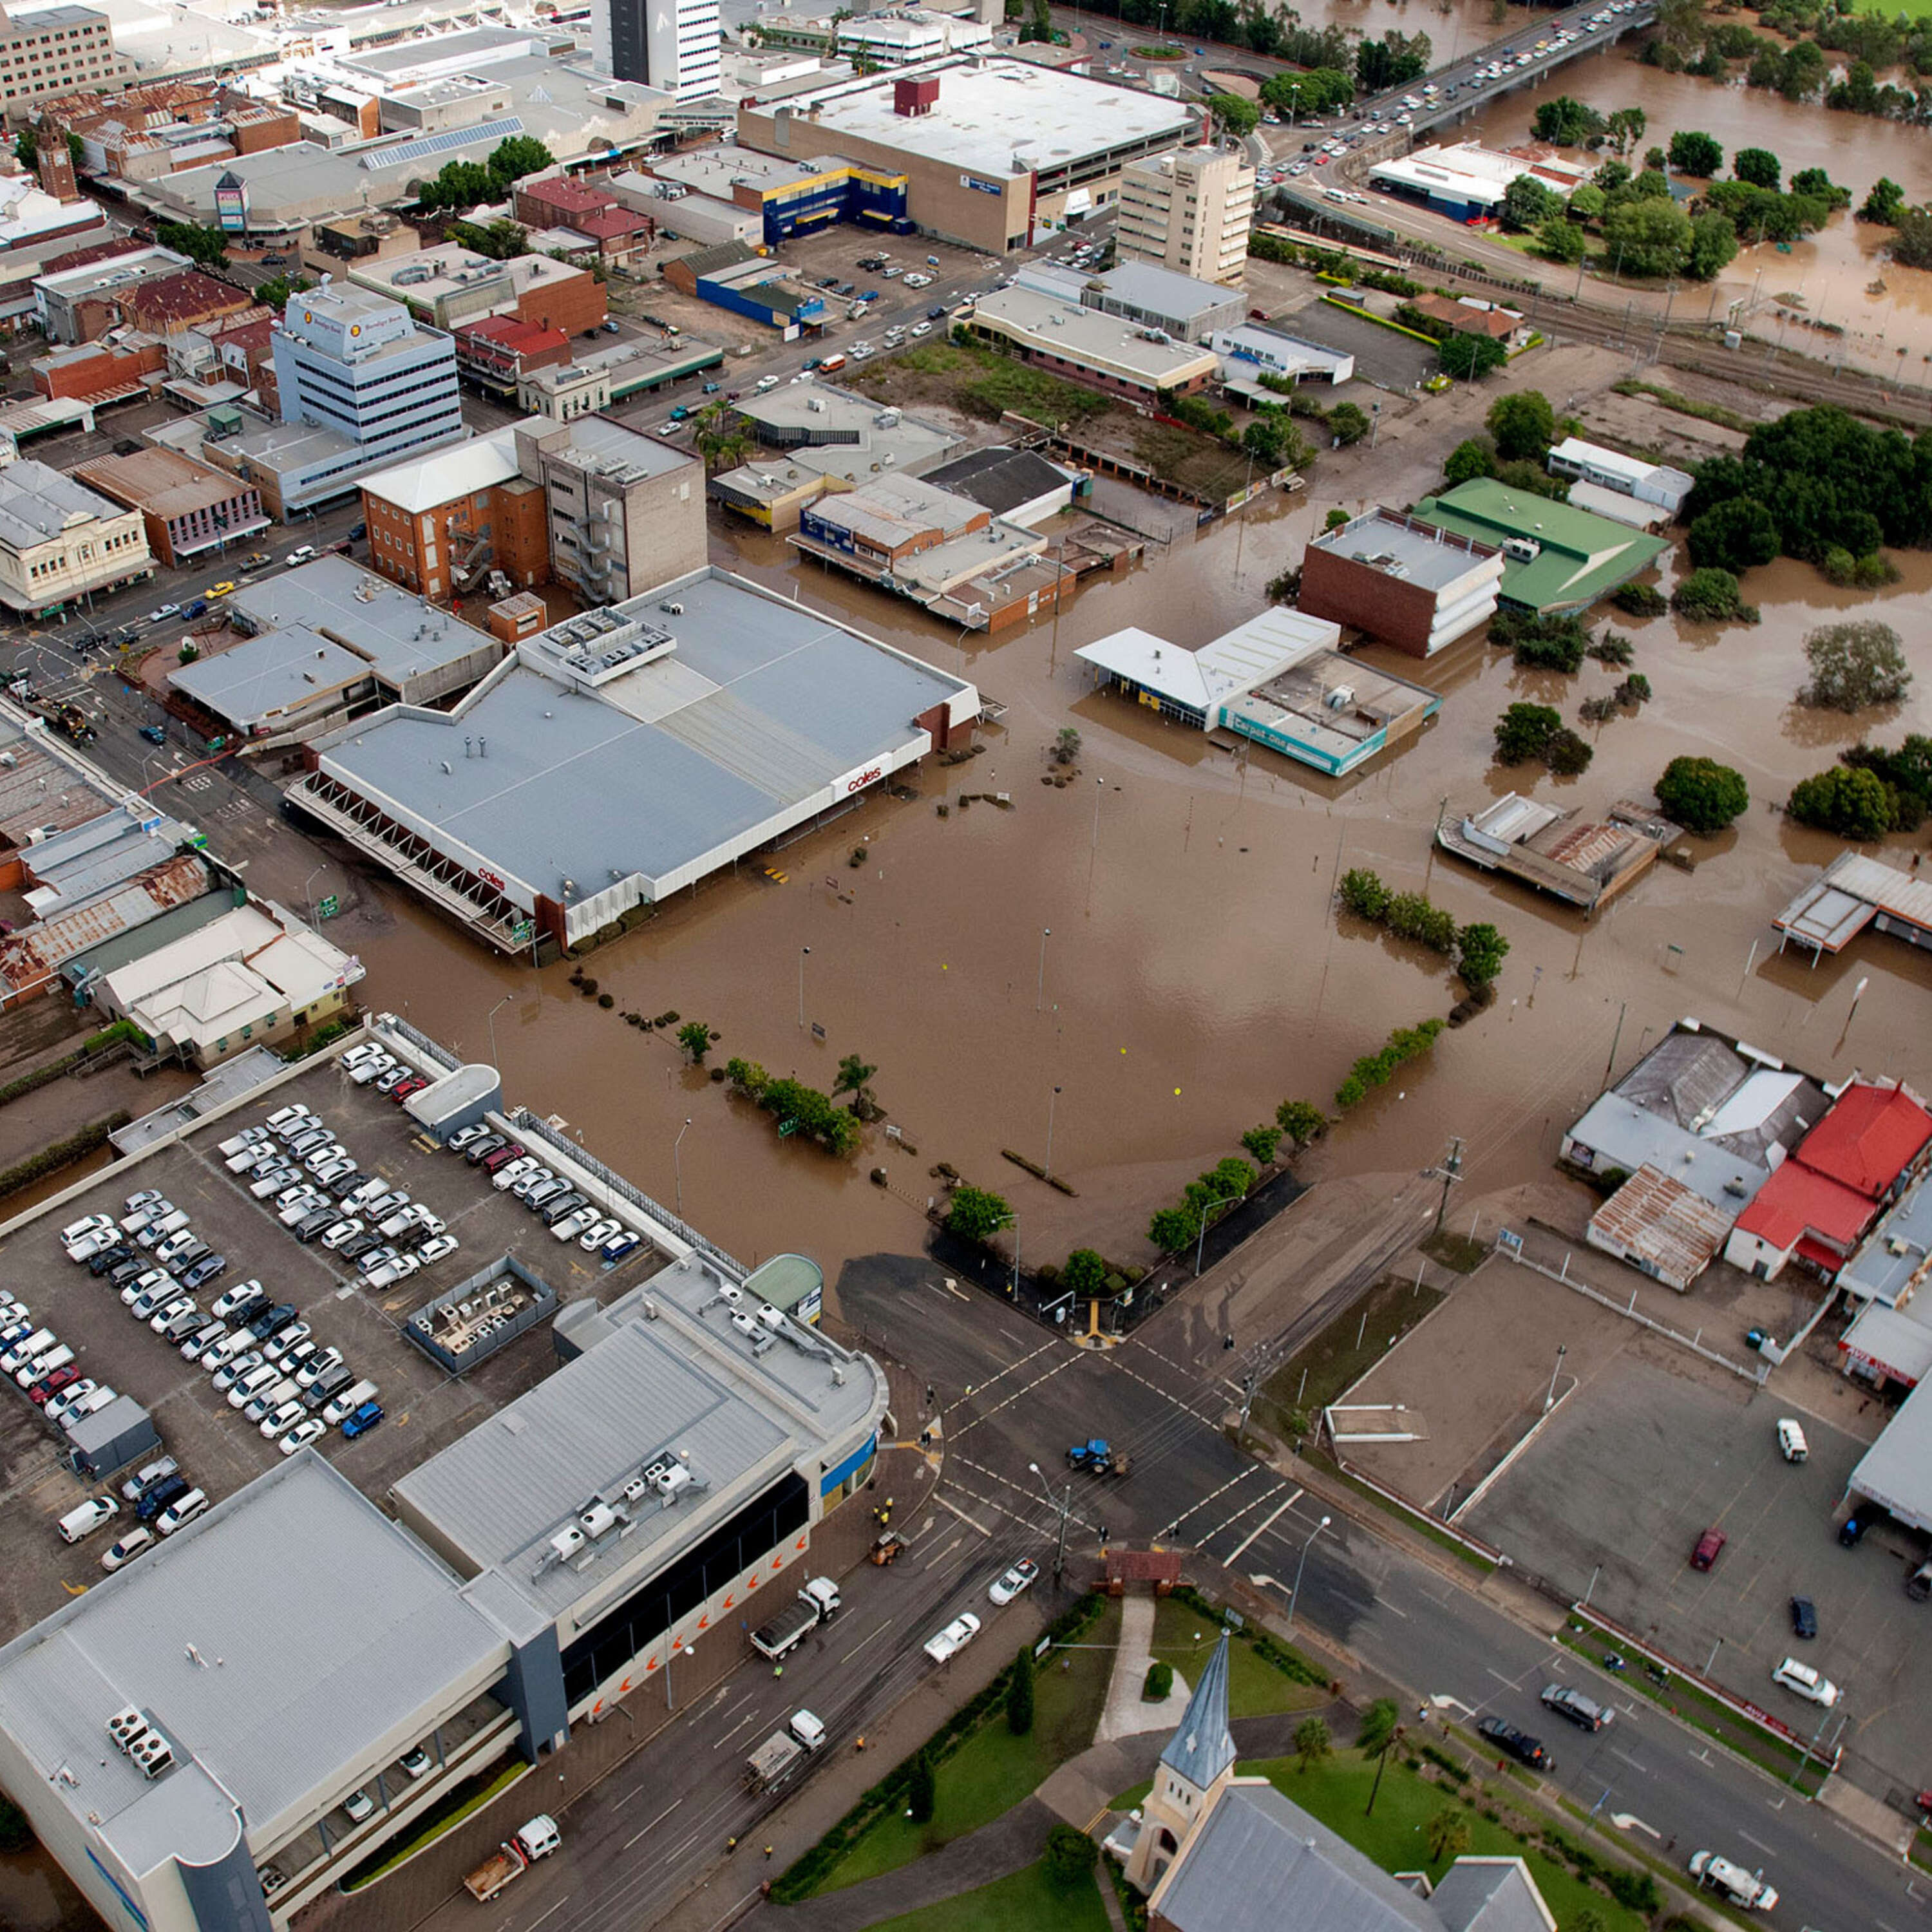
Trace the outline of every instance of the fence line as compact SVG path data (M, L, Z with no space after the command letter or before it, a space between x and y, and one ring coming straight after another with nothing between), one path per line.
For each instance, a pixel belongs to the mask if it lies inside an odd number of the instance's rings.
M562 1135L526 1107L519 1106L507 1115L522 1138L544 1141L564 1159L589 1172L612 1193L628 1202L650 1218L712 1262L736 1283L742 1284L751 1270L587 1151L581 1144Z
M1556 1271L1510 1247L1498 1250L1518 1265L1528 1268L1576 1292L1607 1310L1683 1346L1709 1362L1760 1387L1768 1376L1768 1364L1755 1371L1702 1344L1700 1331L1690 1337L1635 1308L1636 1291L1633 1289L1628 1304L1621 1304L1567 1273L1570 1254L1566 1252L1563 1270Z
M400 1035L427 1058L449 1072L455 1071L463 1064L446 1048L416 1028L406 1018L387 1013L378 1016L378 1024L383 1030Z

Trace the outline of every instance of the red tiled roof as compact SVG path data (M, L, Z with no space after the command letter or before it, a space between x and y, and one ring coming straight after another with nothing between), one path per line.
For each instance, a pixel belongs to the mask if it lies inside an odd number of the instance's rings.
M597 241L622 238L628 235L648 232L652 226L647 218L629 210L613 206L573 218L571 225L578 231Z
M571 214L586 214L615 206L615 198L609 191L594 189L578 182L556 178L519 184L518 194Z
M253 306L249 297L242 290L197 270L188 270L134 285L120 299L146 322L198 320L210 314Z
M488 340L511 351L526 355L560 346L568 346L568 338L564 332L506 315L488 317L474 323L459 326L452 332L459 340L472 338Z
M1846 1249L1856 1242L1876 1211L1874 1201L1792 1158L1780 1165L1738 1219L1736 1227L1781 1251L1792 1250L1810 1231Z
M1796 1156L1809 1168L1875 1200L1886 1193L1932 1138L1932 1117L1899 1087L1858 1082L1846 1090L1796 1150Z

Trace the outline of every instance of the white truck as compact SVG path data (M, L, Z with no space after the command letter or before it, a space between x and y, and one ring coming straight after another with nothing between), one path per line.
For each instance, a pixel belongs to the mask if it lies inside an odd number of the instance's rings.
M541 1814L524 1824L512 1838L503 1841L489 1859L469 1875L464 1882L470 1894L479 1902L488 1902L536 1861L556 1852L561 1843L561 1833L554 1818Z
M812 1579L800 1589L794 1600L768 1622L752 1632L750 1642L760 1654L776 1661L788 1654L812 1630L836 1614L841 1602L838 1586L832 1579L821 1576Z
M1754 1873L1714 1852L1700 1850L1690 1857L1688 1869L1701 1888L1710 1888L1738 1906L1768 1911L1775 1909L1779 1900L1777 1890Z
M778 1790L789 1781L807 1755L823 1748L828 1736L824 1725L812 1712L802 1709L792 1714L786 1728L770 1736L747 1760L744 1781L748 1789L764 1794Z

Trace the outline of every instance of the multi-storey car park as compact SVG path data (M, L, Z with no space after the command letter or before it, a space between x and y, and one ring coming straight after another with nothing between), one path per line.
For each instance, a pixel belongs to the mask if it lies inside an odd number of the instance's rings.
M502 1112L494 1069L460 1064L405 1024L386 1018L364 1034L428 1082L400 1110L347 1078L334 1054L210 1090L207 1112L170 1114L125 1137L138 1151L0 1231L0 1268L45 1285L42 1318L89 1347L89 1361L140 1402L213 1507L107 1576L98 1562L110 1531L68 1548L52 1523L88 1493L64 1474L8 1531L18 1600L50 1612L0 1649L0 1784L103 1916L166 1932L277 1927L471 1773L514 1750L534 1763L664 1670L698 1631L784 1593L820 1520L868 1477L886 1396L881 1371L818 1334L792 1292L811 1264L782 1256L751 1274L537 1120ZM410 1425L280 1454L99 1282L62 1258L58 1231L148 1186L164 1190L230 1256L227 1275L259 1276L410 1414ZM226 1170L219 1144L296 1102L308 1106L362 1162L432 1205L466 1252L429 1268L399 1337L393 1291L374 1294L334 1256L298 1244ZM641 1244L609 1269L550 1232L440 1142L472 1124L510 1132ZM520 1312L506 1346L466 1369L452 1336L492 1291ZM0 1433L47 1427L23 1401L8 1401Z

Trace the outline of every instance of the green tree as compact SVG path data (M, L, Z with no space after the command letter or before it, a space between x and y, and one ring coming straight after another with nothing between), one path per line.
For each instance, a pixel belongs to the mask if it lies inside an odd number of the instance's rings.
M1079 1299L1090 1299L1102 1294L1108 1270L1103 1257L1091 1249L1082 1248L1073 1250L1060 1272L1060 1286Z
M1480 922L1461 926L1457 934L1458 970L1464 981L1473 991L1492 984L1510 949L1508 942L1492 923Z
M38 152L38 130L32 122L26 122L15 133L14 153L24 170L32 172L36 166Z
M1149 1220L1148 1238L1162 1253L1178 1254L1192 1244L1196 1239L1198 1217L1182 1208L1168 1207L1156 1210Z
M1469 1849L1470 1832L1467 1819L1462 1811L1445 1807L1430 1816L1425 1828L1431 1863L1442 1863L1460 1857Z
M1780 187L1781 164L1778 156L1769 150L1757 148L1746 148L1736 150L1732 158L1732 169L1734 178L1754 186L1774 191Z
M1502 218L1505 229L1521 233L1535 228L1543 221L1562 212L1563 197L1529 172L1515 176L1508 185L1502 207Z
M1364 38L1356 45L1354 73L1360 90L1373 94L1418 79L1428 71L1432 59L1432 44L1426 33L1406 37L1393 28L1385 32L1378 41Z
M206 269L218 267L225 260L228 244L226 236L218 229L184 222L163 221L156 224L156 240L160 246L188 257Z
M1667 156L1670 166L1683 173L1706 179L1716 175L1723 166L1723 149L1720 143L1707 133L1694 130L1681 130L1673 133L1669 146Z
M1888 625L1874 620L1859 620L1820 627L1807 634L1804 647L1812 676L1799 693L1799 701L1810 706L1847 712L1902 701L1912 681L1898 634Z
M1561 715L1552 707L1524 702L1512 703L1500 717L1495 728L1496 754L1498 760L1505 764L1517 764L1544 756L1552 735L1562 727Z
M1552 773L1560 776L1576 776L1586 770L1594 758L1594 747L1574 730L1564 726L1552 734L1544 749L1544 760Z
M1454 378L1467 380L1476 380L1507 363L1507 352L1502 344L1487 336L1457 333L1439 345L1438 356L1442 372Z
M1606 138L1620 157L1627 158L1646 134L1648 124L1646 112L1636 106L1617 110L1609 116L1605 128Z
M1076 1886L1090 1874L1097 1853L1094 1843L1087 1834L1064 1823L1055 1825L1049 1832L1046 1840L1045 1860L1048 1879L1055 1886L1066 1890Z
M734 1090L755 1101L761 1101L770 1082L770 1076L762 1065L735 1055L727 1060L725 1071L728 1081Z
M1737 770L1702 756L1678 756L1670 761L1653 787L1660 808L1667 817L1694 832L1709 836L1729 826L1747 808L1749 802L1748 786Z
M921 1825L931 1822L936 1807L936 1774L929 1751L922 1750L914 1759L910 1770L908 1789L908 1808L913 1822Z
M1359 442L1369 435L1372 424L1369 414L1355 403L1345 401L1334 405L1328 411L1327 427L1341 444L1346 447Z
M529 253L527 230L513 220L499 217L482 225L463 220L450 224L447 232L450 241L494 260L512 260Z
M504 184L555 166L555 158L542 141L528 135L518 134L506 138L491 152L486 163L489 172Z
M1720 504L1696 518L1688 528L1685 547L1694 568L1713 567L1735 572L1773 561L1782 548L1782 538L1778 520L1769 508L1752 496L1738 496Z
M1474 478L1493 477L1497 472L1495 452L1485 440L1472 438L1462 440L1452 451L1444 465L1445 480L1451 488Z
M1276 1126L1261 1124L1246 1130L1240 1136L1240 1144L1258 1164L1264 1166L1273 1161L1282 1135L1282 1130Z
M1850 190L1832 182L1825 169L1814 167L1797 171L1790 179L1790 188L1792 194L1822 201L1833 212L1850 206L1852 198Z
M1485 420L1498 454L1507 460L1525 458L1541 462L1556 436L1553 406L1540 392L1528 388L1501 397L1490 406Z
M1572 191L1567 205L1568 213L1575 220L1585 222L1599 220L1606 210L1607 198L1604 189L1591 182L1582 182Z
M1339 895L1344 908L1357 916L1379 922L1385 917L1393 896L1377 874L1367 868L1355 868L1344 874L1339 883Z
M704 406L695 417L694 446L710 470L728 469L744 460L752 446L753 440L748 423L721 399Z
M1645 277L1664 277L1682 273L1689 254L1692 226L1689 217L1670 200L1637 199L1620 202L1610 208L1603 223L1605 246L1615 272Z
M1384 1697L1374 1700L1362 1713L1356 1743L1365 1758L1375 1756L1384 1750L1400 1727L1400 1712L1394 1699Z
M1005 1705L1006 1723L1010 1732L1015 1736L1025 1736L1031 1731L1034 1720L1034 1670L1030 1646L1023 1645L1010 1670Z
M876 1065L866 1062L856 1053L843 1055L838 1064L837 1080L831 1090L834 1097L845 1092L852 1094L852 1112L862 1114L869 1112L875 1104L870 1084L878 1070Z
M1684 271L1692 279L1705 281L1713 280L1737 256L1738 244L1735 226L1727 216L1716 211L1708 211L1693 218L1689 250Z
M1231 93L1219 92L1209 94L1207 104L1211 115L1227 131L1238 139L1244 139L1253 132L1260 121L1261 109L1256 103Z
M1904 189L1894 181L1882 176L1876 181L1856 212L1856 220L1886 226L1896 226L1906 205Z
M1582 261L1588 251L1588 241L1584 230L1566 215L1559 215L1542 223L1537 230L1537 244L1544 256L1562 265L1574 265Z
M964 1183L953 1190L945 1224L949 1232L964 1240L983 1244L995 1232L1012 1224L1013 1214L1009 1203L996 1192Z
M1561 146L1582 146L1605 132L1605 118L1594 109L1564 94L1541 104L1533 115L1532 131L1535 140Z
M1327 1117L1319 1108L1304 1100L1285 1100L1277 1106L1275 1120L1298 1150L1312 1142L1328 1124Z
M1694 568L1671 593L1672 610L1694 621L1714 622L1738 618L1748 622L1756 622L1756 611L1743 601L1737 578L1730 572L1718 568Z
M1172 1694L1174 1672L1172 1666L1164 1661L1156 1660L1150 1664L1144 1678L1142 1700L1156 1703L1164 1700Z
M1332 1753L1332 1738L1330 1728L1325 1720L1317 1714L1304 1719L1294 1732L1293 1742L1300 1769L1304 1772L1328 1759Z
M1867 842L1882 837L1894 825L1893 800L1882 780L1874 772L1839 765L1799 782L1788 797L1786 811L1798 822L1856 842Z
M271 277L257 284L254 292L257 302L280 311L285 309L290 297L315 286L308 277L297 274Z
M712 1042L712 1036L707 1022L694 1020L686 1023L679 1028L676 1038L689 1055L693 1064L702 1064Z

